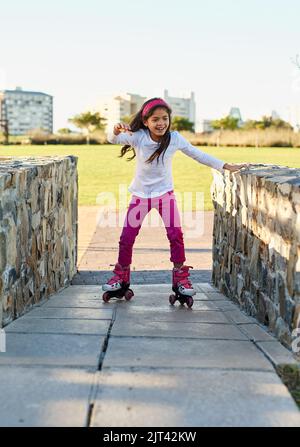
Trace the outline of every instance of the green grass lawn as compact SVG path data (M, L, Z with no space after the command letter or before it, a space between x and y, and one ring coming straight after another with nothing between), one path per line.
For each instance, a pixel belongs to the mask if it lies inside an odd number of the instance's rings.
M129 185L134 174L135 166L135 160L128 162L123 158L118 158L121 146L111 145L87 146L12 146L8 147L0 146L0 156L10 155L14 156L63 155L78 155L79 189L79 205L96 205L96 198L99 193L111 192L115 193L118 204L118 198L119 184ZM300 168L300 149L294 148L225 148L205 147L201 150L230 163L246 162L255 163L264 163L281 165ZM204 193L205 210L213 210L210 194L210 185L212 181L211 169L198 163L179 151L174 156L173 167L173 174L175 191L183 193L188 192L194 193L198 191ZM131 197L128 192L128 199Z

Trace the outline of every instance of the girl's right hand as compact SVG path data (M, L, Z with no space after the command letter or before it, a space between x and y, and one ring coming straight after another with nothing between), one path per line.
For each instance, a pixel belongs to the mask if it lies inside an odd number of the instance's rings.
M113 131L115 135L119 135L122 132L128 132L131 136L132 134L132 132L130 126L126 124L122 123L118 123L114 126L114 130Z
M226 169L232 172L234 172L238 171L243 168L249 168L251 165L251 163L233 164L226 163L223 165L223 169Z

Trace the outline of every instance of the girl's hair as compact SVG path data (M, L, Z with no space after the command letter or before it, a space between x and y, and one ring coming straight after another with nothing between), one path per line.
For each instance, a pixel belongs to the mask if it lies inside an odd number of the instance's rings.
M141 108L138 112L133 118L129 124L133 133L141 129L147 129L143 122L147 120L153 113L157 108L165 108L169 116L169 124L167 129L161 140L159 147L153 153L146 161L146 163L150 163L157 158L157 164L162 153L162 161L169 145L171 137L170 131L171 121L171 115L172 111L168 104L159 98L152 98L144 103ZM128 151L132 150L134 155L126 160L128 161L132 160L136 156L135 149L130 145L126 145L121 148L121 153L119 157L123 157ZM152 107L144 113L143 112L145 108L151 101L163 101L163 103L157 103Z

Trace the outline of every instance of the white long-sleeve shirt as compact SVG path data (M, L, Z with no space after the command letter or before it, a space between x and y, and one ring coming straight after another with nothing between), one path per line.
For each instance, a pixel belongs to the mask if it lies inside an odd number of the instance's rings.
M174 189L172 174L172 159L176 151L180 150L185 154L202 164L209 166L223 172L223 168L224 162L208 154L203 152L192 145L177 131L171 131L171 138L170 143L164 155L164 159L162 162L162 154L160 155L158 164L156 159L151 163L146 163L147 160L159 146L159 143L152 140L148 129L141 129L131 134L127 132L123 132L116 136L111 130L107 136L109 142L113 144L131 145L135 149L136 155L136 167L135 176L128 189L133 194L139 197L146 198L156 197Z

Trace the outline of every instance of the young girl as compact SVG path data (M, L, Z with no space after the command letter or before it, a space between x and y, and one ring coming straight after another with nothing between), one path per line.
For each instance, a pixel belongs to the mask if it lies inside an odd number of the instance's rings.
M130 265L132 261L132 252L134 243L145 217L153 207L157 209L164 222L170 245L171 256L170 261L174 264L172 288L184 296L191 297L196 293L193 288L189 276L189 270L192 266L184 265L185 255L183 236L180 223L180 218L173 189L173 185L171 165L173 157L177 149L202 164L212 167L222 172L226 169L234 172L249 164L229 164L201 151L193 146L182 136L176 131L170 131L171 121L171 108L163 99L154 98L145 102L129 125L119 123L114 126L113 133L108 135L108 142L115 144L123 144L120 157L122 157L130 150L134 151L131 159L137 156L136 174L129 187L132 196L127 213L119 242L119 256L114 271L114 276L101 288L107 292L102 297L107 302L114 292L127 289L130 282ZM133 294L127 292L126 299L130 299Z

